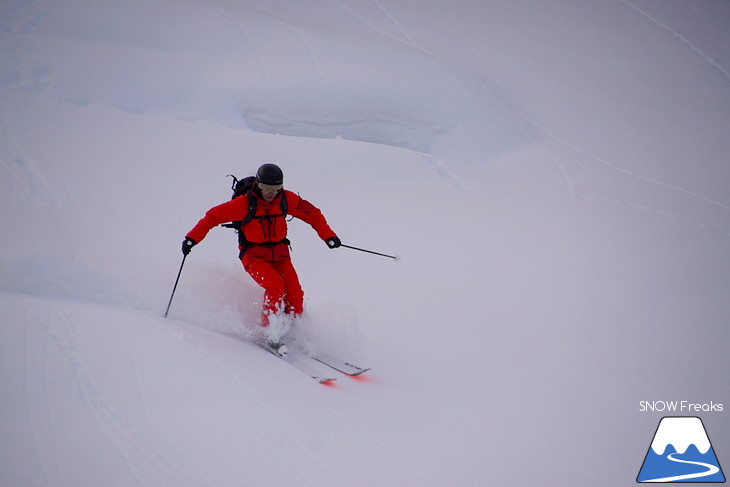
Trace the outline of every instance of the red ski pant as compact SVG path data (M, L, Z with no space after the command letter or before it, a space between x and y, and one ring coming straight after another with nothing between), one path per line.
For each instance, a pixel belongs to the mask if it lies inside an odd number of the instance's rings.
M300 315L303 311L303 302L304 294L299 281L298 276L290 260L286 260L279 262L269 262L263 259L256 259L244 264L245 269L257 283L265 289L261 326L268 327L268 315L282 311L288 314Z

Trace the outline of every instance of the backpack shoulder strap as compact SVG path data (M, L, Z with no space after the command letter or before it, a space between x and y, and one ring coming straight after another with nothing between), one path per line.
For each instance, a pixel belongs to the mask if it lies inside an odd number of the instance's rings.
M249 223L254 217L256 212L257 206L257 200L255 196L250 189L246 194L248 201L248 210L243 220L243 224Z

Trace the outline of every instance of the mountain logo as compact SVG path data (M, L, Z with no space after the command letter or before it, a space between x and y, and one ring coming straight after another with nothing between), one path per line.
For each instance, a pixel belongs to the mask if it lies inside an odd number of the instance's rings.
M637 477L637 483L651 482L656 483L683 482L724 483L726 480L708 436L704 425L699 417L664 417L660 421Z

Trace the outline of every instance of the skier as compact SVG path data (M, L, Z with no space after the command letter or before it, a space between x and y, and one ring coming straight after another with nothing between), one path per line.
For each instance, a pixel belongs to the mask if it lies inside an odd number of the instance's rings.
M293 192L283 189L283 172L276 164L266 163L258 168L255 182L250 192L255 198L255 212L249 222L243 221L240 230L244 238L239 239L239 257L245 270L265 291L260 325L264 328L268 327L273 317L282 315L294 319L302 315L304 294L295 269L291 263L286 217L287 213L307 222L330 249L341 247L341 241L330 227L319 209ZM188 255L193 246L201 242L214 226L228 222L243 220L250 208L249 195L242 195L208 210L204 217L188 232L182 244L182 254ZM282 356L287 352L279 337L269 336L267 345Z

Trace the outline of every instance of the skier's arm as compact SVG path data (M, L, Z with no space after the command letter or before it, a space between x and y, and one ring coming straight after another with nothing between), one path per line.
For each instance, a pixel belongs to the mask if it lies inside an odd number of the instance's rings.
M190 239L199 244L214 226L227 222L241 220L246 213L247 209L247 198L239 196L239 197L212 208L206 212L205 216L186 234L186 239Z
M321 239L326 242L337 237L336 233L331 229L321 211L315 206L294 193L287 191L287 200L289 203L289 213L293 216L309 224L316 232Z

